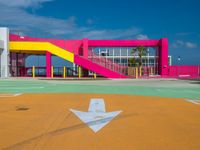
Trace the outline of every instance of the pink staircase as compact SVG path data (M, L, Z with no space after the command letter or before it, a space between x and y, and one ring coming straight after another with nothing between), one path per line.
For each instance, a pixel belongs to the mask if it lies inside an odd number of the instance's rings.
M119 68L115 68L116 70L116 71L115 71L112 70L106 67L101 64L96 63L88 59L86 59L83 57L76 55L75 54L74 63L81 66L82 67L97 73L107 78L126 78L128 77L118 72L116 72ZM108 66L110 66L109 64Z
M108 59L105 58L107 57L102 56L98 56L94 53L91 51L89 51L89 53L88 60L92 61L92 62L108 69L114 72L116 72L120 74L121 75L126 76L128 69L128 67L126 66L122 66Z

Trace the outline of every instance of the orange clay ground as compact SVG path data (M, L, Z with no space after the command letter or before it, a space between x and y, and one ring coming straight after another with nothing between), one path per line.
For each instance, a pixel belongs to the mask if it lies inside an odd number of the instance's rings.
M5 150L79 150L151 150L200 150L200 105L197 105L187 102L183 99L178 99L155 97L121 95L91 94L23 94L23 95L12 97L0 96L0 149ZM88 106L91 98L104 98L106 106L106 111L113 111L122 110L123 112L116 117L107 125L98 132L95 133L69 110L70 108L86 111L88 110Z

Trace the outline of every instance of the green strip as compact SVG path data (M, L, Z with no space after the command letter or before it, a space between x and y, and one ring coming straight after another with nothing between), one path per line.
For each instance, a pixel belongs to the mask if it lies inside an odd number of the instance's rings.
M80 84L81 82L74 84L63 84L61 80L60 82L62 83L56 83L52 82L50 83L46 81L38 81L40 80L32 81L24 81L18 80L20 81L12 80L7 81L5 80L0 80L0 93L87 93L108 94L125 94L134 95L155 96L165 97L178 98L200 99L200 88L196 88L176 87L156 87L134 86L124 86L114 85L116 86L108 85L90 85Z

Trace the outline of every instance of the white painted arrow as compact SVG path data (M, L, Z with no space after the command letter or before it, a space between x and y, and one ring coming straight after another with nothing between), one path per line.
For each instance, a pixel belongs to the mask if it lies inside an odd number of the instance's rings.
M70 111L74 113L78 118L89 126L95 133L97 132L110 122L112 119L122 112L123 111L107 112L106 112L105 108L105 104L103 99L92 99L91 98L89 107L88 112L83 112L78 110L70 109Z

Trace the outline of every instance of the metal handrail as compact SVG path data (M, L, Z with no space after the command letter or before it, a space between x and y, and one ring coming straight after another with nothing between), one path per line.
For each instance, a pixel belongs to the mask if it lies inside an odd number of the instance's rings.
M103 56L99 56L94 53L91 51L89 51L88 55L89 53L89 55L88 59L95 63L107 68L108 69L122 74L127 75L127 73L128 67L126 66L122 66L112 61L107 59Z

